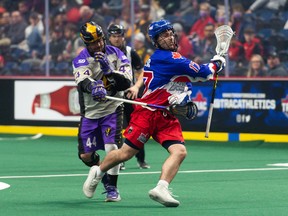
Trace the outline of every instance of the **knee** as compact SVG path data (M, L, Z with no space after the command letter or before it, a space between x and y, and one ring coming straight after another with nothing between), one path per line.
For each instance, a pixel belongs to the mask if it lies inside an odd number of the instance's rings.
M83 154L79 154L79 158L83 161L89 161L91 156L91 154L90 153L87 153Z
M179 158L181 158L183 160L186 158L187 154L186 148L185 147L180 149L179 150L178 155L179 153Z
M90 167L95 165L99 165L100 157L96 152L92 152L92 153L79 154L79 159L86 165Z
M173 155L182 161L186 158L187 154L187 151L185 146L183 145L176 145L174 146L170 149L169 147L169 151L172 156Z

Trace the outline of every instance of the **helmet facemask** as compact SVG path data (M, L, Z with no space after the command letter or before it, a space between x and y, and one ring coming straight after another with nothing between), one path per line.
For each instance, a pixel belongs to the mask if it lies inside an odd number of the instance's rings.
M158 20L160 21L156 21L150 24L148 29L148 33L153 45L157 48L160 49L168 50L173 51L177 51L178 45L177 39L177 35L176 35L173 27L169 21L165 20Z
M172 29L168 29L161 33L156 37L154 42L156 47L160 49L174 51L172 52L176 52L178 48L178 44L177 42L178 38L176 32L175 34L173 27Z

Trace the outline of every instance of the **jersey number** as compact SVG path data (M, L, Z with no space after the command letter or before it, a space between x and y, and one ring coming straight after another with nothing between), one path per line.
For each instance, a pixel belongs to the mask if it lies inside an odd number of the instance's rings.
M93 137L92 143L90 138L91 137L89 137L86 142L86 146L90 148L93 146L97 147L96 146L97 143L96 142L96 137Z
M145 93L149 88L151 81L152 83L153 77L154 79L153 72L151 71L144 71L143 78L145 88L144 89L144 95Z

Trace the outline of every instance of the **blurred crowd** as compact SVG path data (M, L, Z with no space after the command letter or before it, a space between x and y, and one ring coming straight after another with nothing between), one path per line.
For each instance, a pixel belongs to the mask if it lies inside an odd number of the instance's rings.
M49 20L47 29L45 17L45 0L1 0L0 5L0 75L45 75L48 60L49 75L72 76L72 59L85 47L79 36L79 27L87 21L92 20L101 25L104 30L112 23L124 25L126 32L126 38L129 44L135 49L145 63L154 50L147 35L147 30L150 23L163 18L169 20L173 25L178 36L179 52L184 56L189 58L198 63L208 62L215 54L216 40L214 31L218 26L228 23L235 32L228 54L229 64L229 76L252 77L263 77L267 76L278 77L288 77L288 0L229 0L229 8L225 8L224 1L181 0L177 1L169 0L57 0L49 0ZM134 14L130 10L132 1L134 6ZM131 15L134 19L131 23Z

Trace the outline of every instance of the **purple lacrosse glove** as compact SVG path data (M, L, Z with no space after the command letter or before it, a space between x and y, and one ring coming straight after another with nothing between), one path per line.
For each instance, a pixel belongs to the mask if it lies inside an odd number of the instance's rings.
M98 80L96 81L91 83L91 92L93 100L100 102L100 101L104 101L106 100L105 97L107 94L107 92L104 86L104 84L102 80Z
M99 62L100 64L101 70L103 71L104 75L108 75L112 73L112 71L110 67L109 62L106 55L102 52L98 52L94 53L94 56L95 60Z

